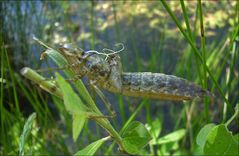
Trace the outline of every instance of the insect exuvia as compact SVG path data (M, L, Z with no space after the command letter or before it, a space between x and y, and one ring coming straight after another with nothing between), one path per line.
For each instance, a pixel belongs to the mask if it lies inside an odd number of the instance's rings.
M100 53L96 51L88 51L84 52L83 50L66 45L59 48L59 52L64 56L70 65L75 65L71 67L71 68L75 74L77 79L86 76L92 84L109 91L114 93L121 94L126 96L141 97L156 99L173 100L190 100L199 97L209 96L212 97L212 94L208 91L193 83L181 78L171 75L167 75L162 73L140 72L122 72L122 66L118 52L114 52L109 54Z

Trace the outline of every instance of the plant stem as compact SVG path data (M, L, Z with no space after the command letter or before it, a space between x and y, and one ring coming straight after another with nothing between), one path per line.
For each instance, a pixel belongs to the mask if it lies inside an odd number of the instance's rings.
M235 108L235 112L234 113L231 117L225 124L227 127L234 119L235 118L238 116L239 112L239 103L238 103Z
M207 80L206 65L206 48L205 43L206 45L205 37L205 33L203 20L203 16L202 9L201 0L198 0L199 6L200 23L201 39L202 56L203 70L204 81L203 86L205 88L207 88Z
M201 38L201 43L202 53L203 73L203 77L204 81L203 86L205 89L209 86L207 84L207 80L206 63L206 45L205 32L203 20L203 15L201 1L202 0L198 0L199 12L200 18L200 22ZM204 101L205 105L205 116L208 121L209 117L209 101L205 99Z

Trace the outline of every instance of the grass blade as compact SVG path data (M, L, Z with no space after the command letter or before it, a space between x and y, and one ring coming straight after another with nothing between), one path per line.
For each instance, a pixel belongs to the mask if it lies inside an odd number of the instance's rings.
M183 29L179 21L174 14L170 8L165 1L166 0L163 0L161 1L163 5L167 11L174 21L176 25L177 25L181 32L192 48L194 52L200 60L201 61L203 62L203 58L192 41L188 36L184 30ZM207 65L206 64L205 68L213 82L216 86L220 94L231 110L233 110L232 106L226 97L223 91L214 77L212 73L209 69ZM238 29L239 25L237 28ZM236 31L238 31L237 29Z
M20 137L19 148L19 156L21 156L25 155L24 150L24 144L25 144L28 137L32 129L33 123L36 118L36 113L34 113L30 115L26 122L24 126L23 131Z

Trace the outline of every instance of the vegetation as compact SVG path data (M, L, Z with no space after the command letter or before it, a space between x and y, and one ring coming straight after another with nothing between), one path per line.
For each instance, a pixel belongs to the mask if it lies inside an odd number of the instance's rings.
M213 155L238 155L239 137L239 126L238 115L239 111L238 78L239 6L239 1L226 2L202 1L167 1L163 0L150 2L142 1L83 1L57 2L37 1L0 1L1 35L0 41L1 45L0 110L1 135L0 142L0 155L17 154L21 155L32 154L36 155L40 154L89 155L99 154L103 155L129 153L127 154L150 155L200 155L204 154ZM47 68L57 66L64 67L67 63L55 50L60 43L73 43L86 50L94 49L99 51L104 48L112 48L115 43L123 43L126 49L121 53L122 62L124 71L135 72L149 71L170 74L187 79L212 92L215 96L214 102L207 99L177 102L125 97L107 92L102 92L116 112L117 118L105 118L109 113L100 98L92 93L88 84L79 80L70 84L64 80L73 76L69 69L63 70L58 73L49 70L39 74L32 69ZM34 35L52 48L45 48L33 40ZM46 78L55 77L57 84L51 81L40 81ZM39 60L43 50L47 56L43 62ZM56 86L58 90L50 91L49 86ZM48 93L39 88L39 84L45 89ZM19 73L23 67L27 67L22 70L24 76ZM29 81L25 77L34 78Z

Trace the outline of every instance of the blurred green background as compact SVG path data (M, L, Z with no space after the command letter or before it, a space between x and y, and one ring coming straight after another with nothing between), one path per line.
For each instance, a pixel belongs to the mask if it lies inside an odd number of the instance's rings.
M35 36L50 45L55 46L61 43L73 43L85 50L95 49L99 51L105 48L113 49L116 43L124 43L125 49L121 54L123 70L129 72L157 72L179 76L202 86L214 93L216 97L214 103L204 102L177 102L156 100L148 101L137 116L137 120L147 124L157 119L162 125L162 131L160 136L181 128L186 128L187 132L185 138L177 143L178 147L167 149L166 153L190 154L194 152L195 140L196 135L202 126L211 122L221 123L231 117L233 107L239 102L238 90L239 86L238 79L238 1L202 1L202 7L206 41L205 48L205 58L211 72L231 105L226 105L215 84L210 77L206 75L206 82L203 76L203 66L182 34L160 1L124 1L51 1L1 1L1 11L0 15L1 21L0 31L1 35L1 82L1 127L0 154L17 154L19 138L26 118L31 112L36 112L38 117L34 135L27 148L32 148L34 154L71 154L93 141L106 135L102 129L93 123L87 124L77 143L73 142L71 134L71 117L65 110L62 101L41 90L38 86L30 82L20 75L20 69L26 66L36 69L52 67L53 63L49 60L39 61L40 55L44 49L31 38ZM143 99L124 97L105 92L117 113L117 117L113 121L113 126L119 130ZM200 38L200 17L197 1L184 2L191 29L191 37L197 48L202 51L202 42ZM184 18L183 12L179 1L167 1L168 4L173 12L180 21L180 25L189 33ZM239 132L238 122L234 122L229 128L234 132ZM101 148L98 154L104 154L107 149L107 146ZM51 71L43 74L48 77L55 76ZM99 102L102 112L107 113ZM231 39L237 35L237 41ZM111 153L117 153L116 147Z

